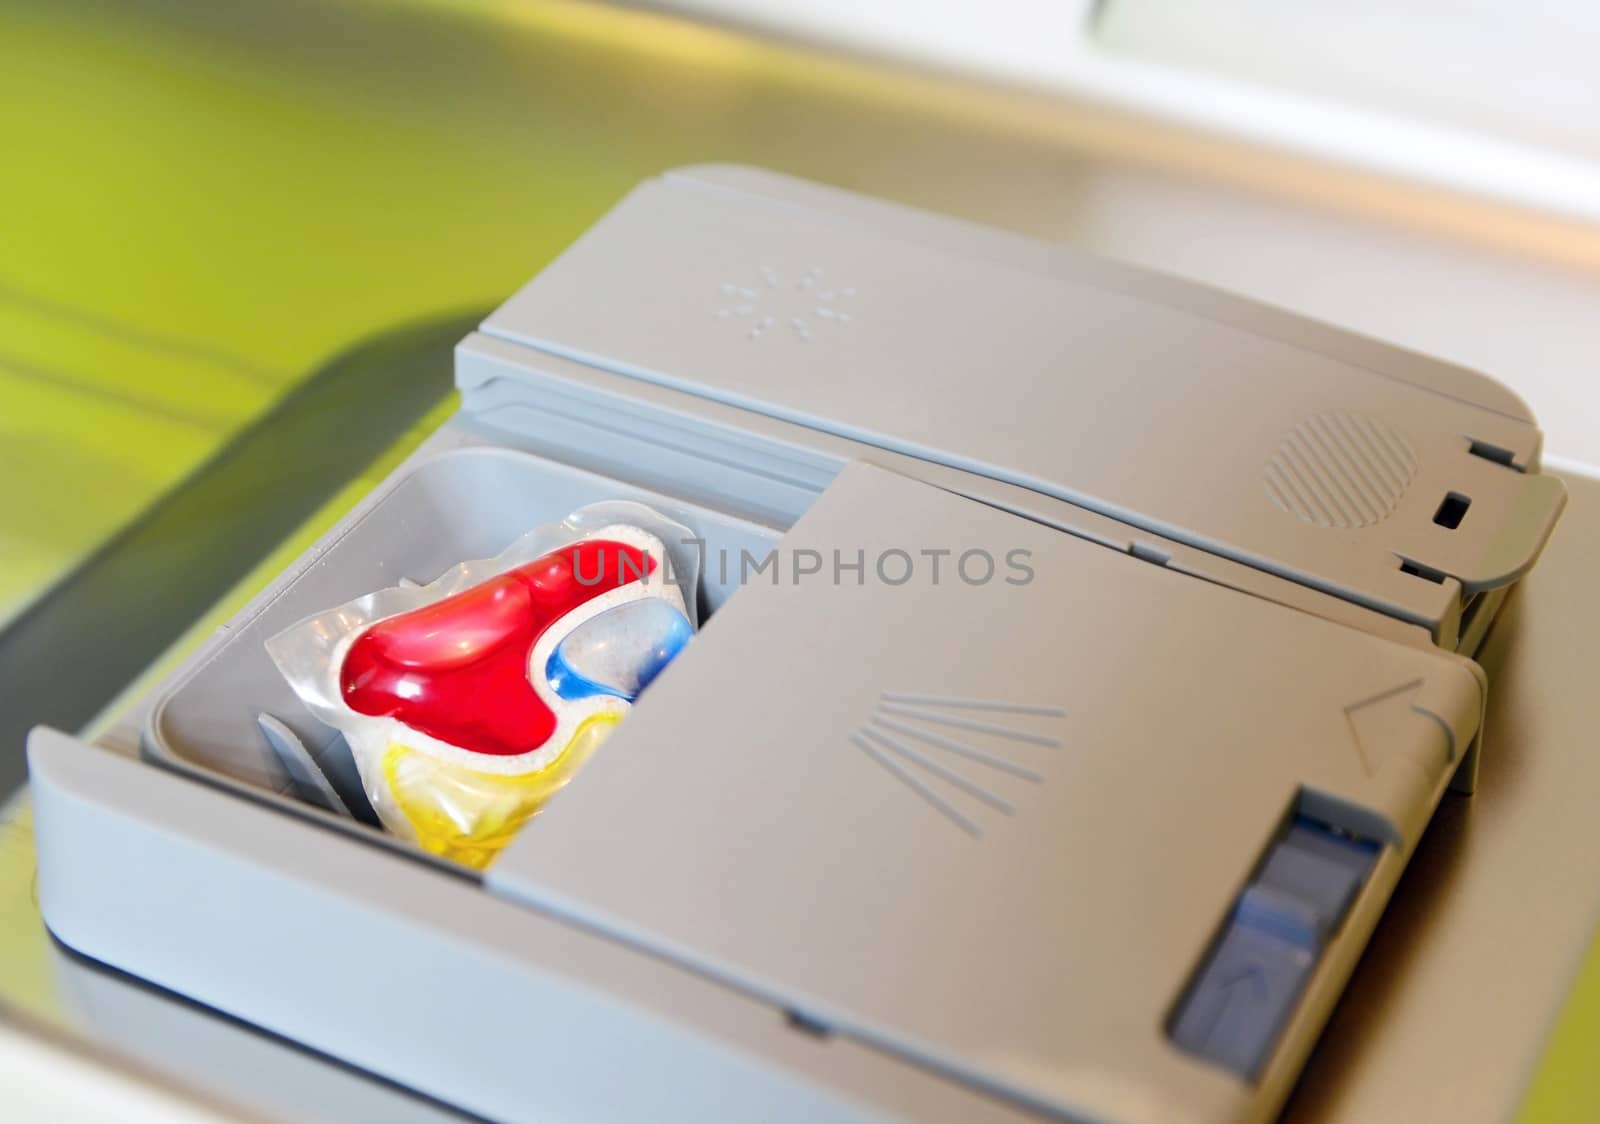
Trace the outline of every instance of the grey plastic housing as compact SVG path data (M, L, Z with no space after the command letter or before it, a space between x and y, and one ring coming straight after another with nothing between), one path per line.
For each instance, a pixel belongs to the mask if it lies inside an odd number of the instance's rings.
M699 1119L748 1120L752 1097L822 1119L850 1119L861 1096L890 1118L973 1120L1026 1112L1117 1120L1264 1118L1285 1092L1437 799L1477 730L1484 689L1474 664L1428 646L1398 643L1172 571L863 462L848 468L779 547L779 558L849 540L872 553L907 536L1035 552L1039 585L897 587L750 585L728 600L587 772L491 871L486 886L307 806L216 791L239 761L220 756L207 785L196 742L184 744L186 779L41 731L30 748L39 832L41 907L53 931L72 948L463 1107L501 1119L543 1119L553 1105L585 1104L607 1119L643 1118L684 1079L725 1089L716 1102L687 1101ZM1255 1085L1189 1056L1163 1036L1165 1022L1277 824L1300 809L1387 843ZM511 1042L530 1019L576 1051L663 1051L612 1032L611 969L582 976L571 943L632 954L676 982L668 1009L673 1048L709 1059L646 1075L632 1109L486 1052L437 1049L440 1024ZM911 722L1033 771L1038 780L947 761L1010 806L1011 813L944 788L975 836L861 753L851 736L902 698L954 695L1044 701L1063 715L1011 716L1010 723L1060 741L1054 746ZM747 1075L704 1021L727 1007L779 1033ZM354 564L362 541L344 526L260 602L292 610L305 572ZM563 943L519 939L525 904ZM1199 656L1223 634L1239 660L1233 670ZM715 928L685 935L648 913L676 905L680 920ZM789 1069L821 1049L824 1064L805 1071L803 1096L789 1085ZM218 664L248 627L224 633L201 663ZM1056 629L1065 620L1087 641L1062 650ZM973 658L953 661L939 635L956 636ZM473 454L427 454L409 472ZM351 524L380 518L386 489ZM160 707L198 682L183 675ZM730 689L763 707L728 707ZM503 948L485 968L479 944ZM590 1071L562 1062L572 1083Z
M652 1124L666 1117L732 1123L751 1120L867 1122L954 1119L1013 1124L1027 1116L870 1049L797 1035L769 1008L485 894L478 883L166 772L41 729L29 738L42 911L53 934L72 949L353 1065L490 1119L521 1122L600 1120Z
M1541 435L1518 400L1485 378L1205 291L1194 292L1092 259L767 175L690 168L638 188L482 325L489 336L1064 499L1142 528L1438 630L1462 598L1507 585L1532 567L1565 501L1560 481L1537 473ZM1452 494L1471 501L1458 527L1442 526L1434 517ZM486 377L469 353L458 374L469 389Z
M714 552L763 552L772 545L776 530L516 450L472 444L446 430L400 473L374 492L345 521L240 615L224 636L197 655L154 702L146 726L145 749L164 763L227 778L256 791L267 790L297 804L295 780L257 724L262 713L287 726L321 766L348 807L365 804L349 753L328 753L341 744L338 735L310 715L274 667L264 641L315 611L406 580L428 582L461 560L492 557L528 528L561 519L580 506L606 499L631 499L647 503L685 525ZM705 611L714 611L731 592L732 584L711 573L700 591Z
M1534 561L1561 499L1537 472L1538 435L1524 411L1493 382L1208 292L1059 254L1026 241L760 173L693 169L643 188L462 344L456 360L463 410L146 701L142 762L37 731L29 744L38 821L41 909L72 948L466 1109L500 1119L1264 1120L1277 1110L1447 784L1470 784L1487 683L1469 659L1505 590ZM603 752L482 880L296 798L256 716L272 715L315 754L344 797L333 738L301 709L260 648L277 628L355 595L495 553L529 526L601 498L634 498L655 505L705 539L704 632L649 690ZM1232 397L1239 445L1272 457L1288 417L1342 412L1386 421L1418 455L1417 473L1386 519L1365 527L1321 527L1274 506L1263 468L1242 454L1195 463L1184 417L1162 406L1162 378L1085 379L1032 394L1056 303L1112 296L1150 306L1149 335L1179 333L1219 398ZM1380 844L1364 882L1319 947L1298 997L1248 1075L1197 1057L1169 1037L1184 996L1292 816L1305 815ZM752 339L744 287L856 300L858 311L806 322L809 338L778 319ZM986 333L990 290L1033 294L1014 364ZM1125 395L1103 417L1101 444L1050 449L1097 397ZM877 564L945 550L945 580L889 580ZM955 395L927 364L962 354L992 394ZM1432 488L1476 489L1453 531L1433 523ZM738 233L755 278L700 284L736 262L708 210ZM965 419L946 449L905 436L946 410ZM701 264L654 224L702 225L710 238ZM1306 354L1245 379L1205 348L1242 358ZM1400 572L1394 543L1444 545L1416 561L1443 579ZM950 567L980 549L1000 563L978 584ZM1226 402L1195 405L1195 424L1225 424ZM1506 450L1511 466L1456 448L1463 440ZM834 269L873 282L818 290ZM1102 341L1097 370L1116 369L1118 350ZM927 281L925 305L892 296ZM1136 399L1152 405L1143 432L1133 425Z

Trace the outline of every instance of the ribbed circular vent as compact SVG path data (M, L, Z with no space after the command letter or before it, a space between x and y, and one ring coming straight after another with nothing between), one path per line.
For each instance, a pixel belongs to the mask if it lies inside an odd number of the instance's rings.
M1402 435L1373 417L1335 411L1310 417L1291 430L1265 468L1265 491L1276 506L1306 522L1322 527L1352 529L1373 525L1392 514L1418 469L1417 457Z

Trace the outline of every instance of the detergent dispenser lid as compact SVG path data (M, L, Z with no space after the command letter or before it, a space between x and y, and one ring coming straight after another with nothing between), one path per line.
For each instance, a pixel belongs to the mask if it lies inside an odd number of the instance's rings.
M1171 571L869 464L852 463L659 679L580 774L488 870L489 889L664 956L822 1026L1052 1111L1087 1114L1132 1089L1202 1118L1233 1119L1248 1090L1229 1074L1180 1053L1164 1036L1165 1019L1264 849L1304 791L1351 811L1370 833L1408 847L1477 726L1482 691L1464 659L1389 641ZM1351 709L1371 715L1353 735Z

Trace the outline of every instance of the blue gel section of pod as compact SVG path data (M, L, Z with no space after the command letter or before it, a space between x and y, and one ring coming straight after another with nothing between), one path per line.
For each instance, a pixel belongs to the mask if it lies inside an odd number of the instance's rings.
M660 598L649 597L609 609L578 626L555 647L546 663L545 674L557 696L570 701L601 695L613 696L631 702L682 650L694 633L684 613Z

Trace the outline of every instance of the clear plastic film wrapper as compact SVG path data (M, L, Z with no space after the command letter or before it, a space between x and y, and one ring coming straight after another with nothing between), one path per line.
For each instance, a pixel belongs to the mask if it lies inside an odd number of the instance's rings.
M269 654L310 712L345 735L374 811L389 831L441 856L481 869L585 762L653 678L674 658L694 633L700 545L687 528L638 503L616 501L582 507L560 522L533 528L493 559L464 562L427 585L376 591L300 622L266 642Z

